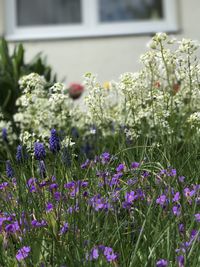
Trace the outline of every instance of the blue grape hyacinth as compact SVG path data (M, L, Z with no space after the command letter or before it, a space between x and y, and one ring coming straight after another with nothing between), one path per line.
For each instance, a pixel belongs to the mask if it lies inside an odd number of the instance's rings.
M9 160L7 160L6 163L6 174L8 178L13 178L14 176L14 171Z
M2 130L2 138L4 142L8 142L7 134L7 130L8 129L4 128Z
M43 144L44 143L36 142L35 141L34 148L34 155L37 160L41 160L45 158L46 154L45 148Z
M17 147L16 158L17 162L21 162L23 158L23 151L21 150L23 150L21 145L18 145Z
M51 130L51 135L49 139L50 151L53 153L57 153L60 149L60 141L56 130L54 129Z

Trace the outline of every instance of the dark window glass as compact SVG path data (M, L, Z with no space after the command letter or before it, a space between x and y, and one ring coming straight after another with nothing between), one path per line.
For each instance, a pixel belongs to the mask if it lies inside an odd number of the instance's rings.
M81 0L17 0L17 22L18 26L26 26L51 25L82 23L81 8Z
M163 18L163 4L162 0L99 0L99 9L100 15L99 17L101 22L112 22L129 21L155 19L159 19Z

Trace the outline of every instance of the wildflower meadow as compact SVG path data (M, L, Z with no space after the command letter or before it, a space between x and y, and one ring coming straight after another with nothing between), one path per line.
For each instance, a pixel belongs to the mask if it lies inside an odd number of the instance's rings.
M19 96L15 102L16 110L11 119L1 110L0 119L0 266L73 267L85 266L142 267L200 267L200 131L200 64L198 58L199 43L185 38L181 41L171 38L162 32L155 35L149 43L148 51L141 58L141 70L136 73L126 73L121 75L118 81L111 81L101 84L95 75L87 72L84 76L84 85L73 84L67 90L63 84L49 82L37 72L20 77L18 82ZM76 101L85 90L84 103L78 105Z

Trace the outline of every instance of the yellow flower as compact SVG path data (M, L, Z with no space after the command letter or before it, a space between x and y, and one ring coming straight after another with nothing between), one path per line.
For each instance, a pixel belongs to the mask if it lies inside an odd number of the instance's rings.
M105 81L103 84L103 88L109 90L110 88L110 82L109 81Z

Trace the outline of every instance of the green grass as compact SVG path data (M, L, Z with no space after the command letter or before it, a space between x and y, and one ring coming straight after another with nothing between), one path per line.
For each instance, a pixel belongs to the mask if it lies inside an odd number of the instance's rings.
M22 261L20 266L46 266L120 266L124 267L141 266L155 266L157 261L162 258L168 261L169 266L177 266L176 257L180 254L185 256L186 266L196 266L200 264L199 251L199 224L195 220L194 215L200 212L197 202L199 195L198 189L192 198L186 198L183 192L184 188L189 187L192 191L192 184L199 184L198 151L196 147L183 147L181 153L174 148L132 144L128 146L118 136L114 139L96 142L96 155L101 155L102 152L107 151L112 153L112 160L107 164L95 163L92 159L87 169L80 168L83 158L72 157L70 166L64 164L62 160L62 150L56 156L48 153L45 160L46 168L46 176L42 178L38 171L38 161L31 157L22 164L17 164L13 156L12 162L17 184L13 184L12 179L6 176L4 163L1 162L2 175L1 182L8 182L8 186L0 192L0 204L1 216L16 214L12 219L20 224L20 230L10 234L5 227L12 222L6 221L2 223L1 234L0 266L17 266L16 253L22 246L30 246L31 250L27 258ZM91 249L100 245L111 247L118 256L117 260L108 263L102 252L97 260L86 260L87 256ZM99 187L99 183L105 181L96 175L97 171L108 172L108 181L116 172L116 167L122 162L126 167L118 181L118 185L112 186L105 184ZM138 188L144 192L144 197L132 202L129 209L122 208L126 193L132 191L137 192ZM64 184L79 180L88 181L88 188L79 188L79 192L74 196L70 196L70 189L65 189ZM113 208L101 208L97 211L89 203L91 198L99 194L104 199L105 203L110 203ZM181 216L175 216L171 210L175 204L172 199L176 191L180 191L180 199L177 204L181 205ZM195 229L198 233L184 254L175 252L185 242L189 242L191 233ZM177 168L177 175L172 177L167 175L160 175L160 171L171 166ZM37 178L36 191L31 193L26 182L32 177ZM164 208L155 202L161 194L166 194L168 200ZM34 219L47 221L47 226L35 228L30 223ZM69 223L69 228L65 235L60 234L60 230L65 222ZM135 170L129 167L134 160L140 162L140 167ZM46 205L49 201L53 204L53 211L46 212ZM60 192L62 198L57 202L54 197L54 192ZM79 209L70 214L66 210L77 205ZM179 232L178 227L180 223L184 224L185 229L183 233ZM49 185L55 182L59 187L50 191ZM184 183L179 182L178 175L186 176ZM138 180L132 185L128 185L129 178ZM112 196L117 191L119 195L115 203ZM48 183L45 187L38 186L44 180ZM149 171L149 177L144 177L144 171ZM20 221L24 213L24 223ZM56 181L51 181L54 174ZM83 195L86 190L87 194Z

